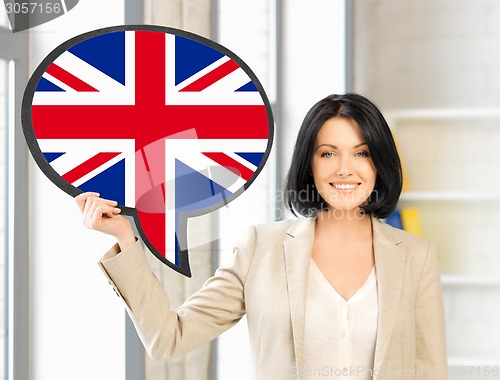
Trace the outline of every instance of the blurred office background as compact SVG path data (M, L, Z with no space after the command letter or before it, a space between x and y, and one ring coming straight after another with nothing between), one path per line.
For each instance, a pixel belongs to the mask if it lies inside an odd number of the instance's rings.
M217 212L190 221L192 280L170 271L151 256L151 265L176 305L198 289L220 263L227 260L237 236L250 224L288 218L281 204L283 183L297 130L308 107L329 93L360 92L374 101L384 112L398 140L407 182L398 210L411 210L418 233L438 245L446 310L450 379L500 378L500 246L498 242L500 199L500 48L500 2L496 0L250 0L86 0L63 17L25 32L11 33L4 8L0 7L0 328L0 373L7 379L201 380L250 379L251 358L244 320L215 341L183 357L162 364L147 358L122 306L97 268L96 262L113 240L82 228L80 216L72 200L45 177L28 154L20 123L20 105L24 88L31 73L49 52L67 39L90 30L113 25L148 23L181 28L218 41L244 60L260 79L272 104L276 124L273 151L264 171L244 194Z

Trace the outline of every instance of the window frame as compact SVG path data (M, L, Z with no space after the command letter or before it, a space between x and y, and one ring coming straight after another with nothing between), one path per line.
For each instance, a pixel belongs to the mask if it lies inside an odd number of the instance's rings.
M6 136L8 145L7 154L7 186L6 197L7 201L6 230L6 319L6 334L5 367L3 378L8 380L21 379L28 379L29 375L28 359L29 355L29 263L28 240L29 236L28 227L28 158L27 146L22 132L21 117L21 105L25 87L28 81L28 31L14 33L8 28L0 27L0 58L9 62L9 67L14 70L9 73L9 93L7 99L8 112Z
M145 380L145 351L132 321L126 312L124 312L125 324L125 380ZM131 25L144 23L144 0L124 0L125 8L125 16L124 18L125 24Z

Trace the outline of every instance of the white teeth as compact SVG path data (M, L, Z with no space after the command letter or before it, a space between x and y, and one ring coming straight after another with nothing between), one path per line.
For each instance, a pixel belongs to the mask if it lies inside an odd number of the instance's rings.
M353 189L357 187L359 185L355 184L334 184L333 186L338 189Z

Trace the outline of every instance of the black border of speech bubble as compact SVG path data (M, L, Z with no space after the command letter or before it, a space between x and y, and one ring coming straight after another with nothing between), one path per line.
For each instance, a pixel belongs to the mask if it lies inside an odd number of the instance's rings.
M211 212L229 203L243 193L251 184L262 170L270 154L274 136L274 121L271 106L266 94L257 77L244 61L231 51L223 46L211 40L193 33L174 28L152 25L119 25L95 30L76 36L59 45L38 65L27 84L22 101L21 117L23 130L27 144L35 161L44 174L57 186L62 190L73 197L79 195L82 191L65 181L48 163L42 153L33 130L32 117L32 102L37 85L42 75L53 61L64 52L73 46L87 39L103 34L121 31L151 31L182 36L213 48L234 60L245 72L257 88L266 108L268 123L268 141L265 153L257 169L248 181L235 192L220 202L203 209L187 212L181 212L179 216L178 236L179 248L178 255L179 263L178 267L163 257L149 241L142 228L136 208L119 205L122 210L122 214L133 217L135 224L142 239L151 252L162 262L179 273L187 277L191 277L188 250L181 247L187 247L187 223L189 218L203 215Z

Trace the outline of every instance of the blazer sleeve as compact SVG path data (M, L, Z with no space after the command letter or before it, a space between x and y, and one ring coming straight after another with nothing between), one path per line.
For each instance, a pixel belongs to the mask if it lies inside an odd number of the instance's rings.
M435 246L430 244L422 272L415 303L416 343L416 378L422 378L447 379L447 361L444 308L443 301L440 274Z
M169 299L147 262L141 243L138 241L132 246L118 254L118 249L116 245L104 255L99 264L115 291L123 300L140 338L148 354L155 360L162 360L183 354L213 339L237 323L245 313L244 284L252 261L255 244L255 228L251 228L239 241L235 247L230 264L219 268L203 287L175 310L171 309Z

